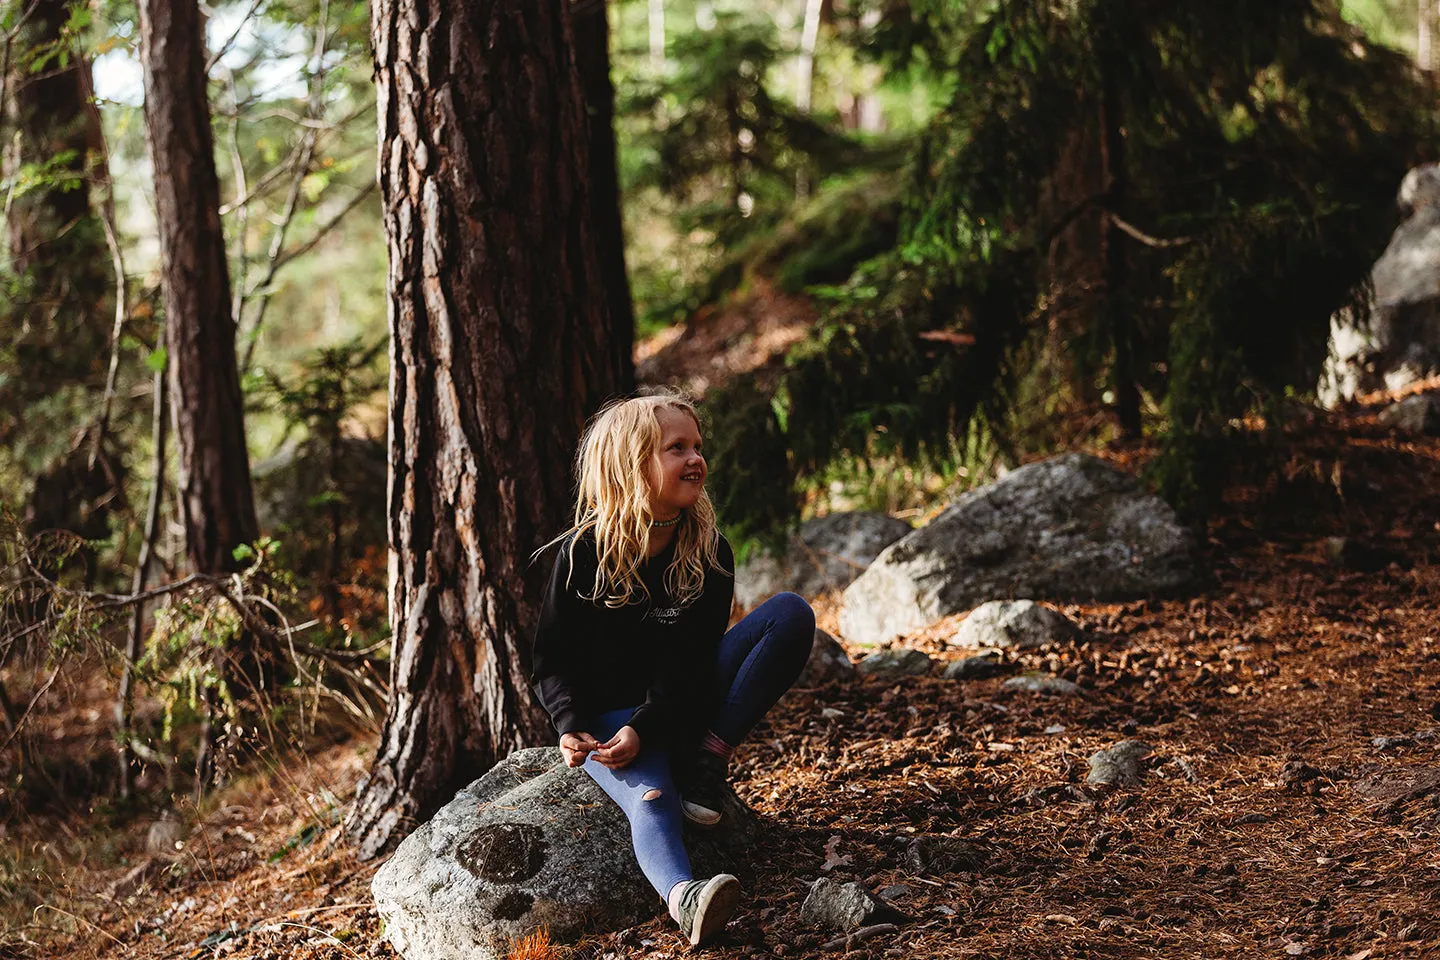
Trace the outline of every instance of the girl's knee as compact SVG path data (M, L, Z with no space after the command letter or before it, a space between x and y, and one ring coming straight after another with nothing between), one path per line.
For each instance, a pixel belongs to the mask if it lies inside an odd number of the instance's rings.
M771 614L776 622L784 626L787 633L792 633L798 638L803 638L807 648L812 643L815 626L815 614L809 604L800 596L792 592L786 592L775 595L766 604L774 606Z
M672 822L678 827L680 815L680 804L678 796L673 789L654 787L646 790L627 812L632 823L632 827L641 826L652 829L658 828L663 830Z

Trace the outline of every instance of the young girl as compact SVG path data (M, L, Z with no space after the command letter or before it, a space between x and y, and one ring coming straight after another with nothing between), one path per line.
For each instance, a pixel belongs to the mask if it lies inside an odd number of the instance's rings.
M582 767L622 809L629 820L637 863L694 945L721 931L739 901L739 883L729 873L696 880L681 835L682 818L710 828L721 820L721 790L730 753L797 677L808 657L814 633L814 614L799 596L783 593L768 601L727 632L733 592L733 553L716 528L714 510L704 488L707 469L694 407L674 393L613 401L596 416L583 439L578 460L579 485L574 526L562 537L534 642L532 685L551 717L567 764Z

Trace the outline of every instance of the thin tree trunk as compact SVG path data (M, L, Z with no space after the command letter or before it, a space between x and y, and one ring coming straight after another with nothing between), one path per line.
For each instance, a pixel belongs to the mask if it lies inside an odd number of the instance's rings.
M235 349L235 327L219 202L206 83L202 20L195 0L140 0L138 5L145 93L146 134L155 176L155 203L159 231L172 421L178 453L178 509L186 534L187 557L193 569L209 575L239 570L235 549L258 539ZM275 655L255 633L243 630L228 646L215 651L215 672L235 702L251 699L274 682ZM220 691L207 686L205 720L196 767L197 795L213 780Z
M165 478L168 410L165 369L156 372L154 379L152 434L154 476L147 509L144 535L132 583L132 595L140 595L145 591L158 533ZM129 633L126 644L116 711L120 771L119 794L123 799L129 797L131 790L130 762L131 758L133 687L134 668L139 658L146 608L144 600L134 605Z
M814 61L822 10L825 0L806 0L802 32L800 53L797 64L797 83L796 104L800 112L809 114L812 104ZM796 172L796 198L802 201L808 197L810 188L809 172L802 164Z
M800 111L808 113L811 108L815 49L817 45L823 0L806 0L804 19L798 68L796 104Z
M657 71L663 69L666 61L665 28L664 0L648 0L649 49L651 66Z
M1115 80L1108 70L1103 82L1101 113L1101 147L1102 181L1106 186L1109 208L1117 213L1106 216L1104 239L1104 283L1105 309L1114 352L1111 379L1117 419L1122 437L1132 439L1140 437L1142 430L1139 393L1135 370L1133 321L1124 293L1127 281L1126 239L1114 222L1115 216L1123 209L1128 190L1123 127L1123 110Z
M614 130L614 90L610 71L608 5L604 0L576 0L572 5L576 58L588 119L590 210L612 328L611 343L615 367L615 387L618 392L630 392L634 383L633 349L635 319L625 259L625 243Z
M201 20L195 0L141 0L139 7L147 137L155 171L155 199L160 238L173 425L179 453L180 514L187 534L187 551L194 570L211 574L236 570L233 549L258 537L247 453L231 311L229 275L219 214L219 196L206 91Z
M376 0L371 12L379 107L379 166L390 261L390 491L392 668L390 702L378 752L348 820L347 832L365 858L381 853L466 782L515 748L555 739L527 684L528 653L547 570L530 552L563 529L571 501L570 466L584 420L613 389L611 326L591 228L584 104L573 59L569 0L433 0Z
M1432 69L1433 61L1432 41L1433 18L1433 0L1418 0L1417 37L1417 63L1421 70L1428 71Z

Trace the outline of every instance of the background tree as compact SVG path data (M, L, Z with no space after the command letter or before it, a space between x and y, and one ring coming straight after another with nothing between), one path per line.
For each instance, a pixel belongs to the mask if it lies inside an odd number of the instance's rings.
M634 379L635 318L625 260L625 236L623 227L615 141L615 92L611 77L608 5L604 0L574 0L572 7L575 53L587 117L589 169L588 174L592 224L612 327L611 348L616 366L615 385L619 392L629 391Z
M1393 190L1416 153L1425 111L1410 63L1368 42L1330 4L1311 0L1156 7L1132 0L1089 0L1060 8L1035 0L999 2L978 25L938 0L907 4L909 16L883 20L893 65L935 64L954 78L951 99L913 149L906 226L896 247L862 266L835 304L821 332L792 353L773 401L753 384L735 382L717 403L719 507L734 533L771 530L799 511L798 480L845 454L944 452L978 422L1014 452L1027 443L1022 419L1047 409L1035 398L1082 392L1097 382L1124 432L1137 433L1145 394L1164 440L1154 471L1164 493L1181 506L1201 512L1222 489L1231 453L1248 435L1232 426L1249 412L1271 415L1287 392L1314 389L1333 311L1353 301L1363 310L1365 278L1393 226Z
M162 255L162 269L174 431L179 451L180 502L190 563L200 573L223 573L237 568L234 549L259 537L252 496L234 339L235 326L231 311L229 274L219 215L219 197L206 88L204 42L198 5L192 0L171 3L142 0L139 9L146 99L145 118L150 153L157 172L155 200Z
M591 223L584 104L574 58L568 0L445 0L422 9L412 0L379 0L372 13L380 119L380 172L391 267L390 496L392 666L390 701L379 749L348 821L348 831L363 856L374 856L413 827L455 789L516 747L551 741L548 724L527 687L527 651L548 569L531 551L564 529L571 500L570 467L584 420L615 387L610 318ZM417 50L428 50L426 81L418 83L411 67Z
M195 0L141 0L138 6L145 89L145 123L151 157L156 170L155 199L160 241L173 428L178 452L178 509L185 529L188 560L195 572L223 575L241 566L235 549L258 539L235 348L235 333L208 106L202 21ZM212 732L218 697L250 698L267 682L269 652L254 631L242 630L217 645L215 687L207 687L207 724L197 765L201 786L210 776Z
M88 539L104 538L123 477L109 444L98 461L76 431L93 419L89 392L103 382L110 329L109 314L116 288L102 222L92 198L91 177L105 180L100 115L91 102L91 62L80 41L90 21L89 7L60 0L40 0L27 4L10 4L0 16L4 37L3 80L5 205L7 256L0 277L6 295L0 318L0 407L26 415L0 418L0 448L48 481L32 484L35 496L25 506L30 531L66 530Z

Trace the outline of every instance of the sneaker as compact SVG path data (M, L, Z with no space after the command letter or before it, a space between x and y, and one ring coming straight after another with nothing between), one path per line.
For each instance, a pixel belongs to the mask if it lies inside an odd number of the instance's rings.
M718 824L722 817L722 806L723 786L726 780L727 762L711 752L702 750L698 752L682 773L679 786L683 814L689 820L702 827L712 827Z
M697 946L711 938L723 929L738 905L741 890L737 878L728 874L720 874L705 880L688 880L679 897L677 921L693 945Z

